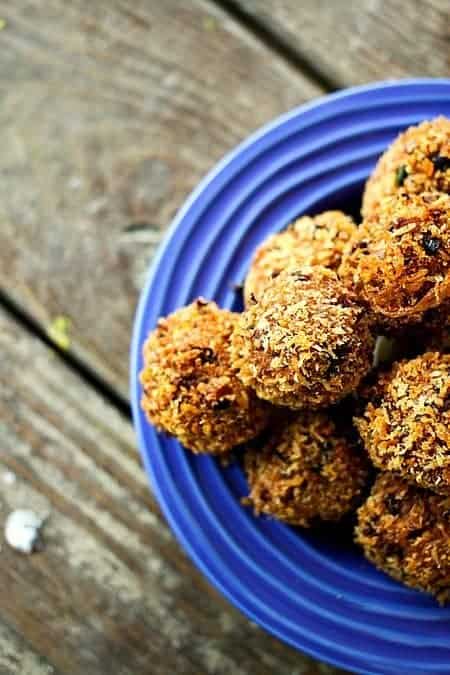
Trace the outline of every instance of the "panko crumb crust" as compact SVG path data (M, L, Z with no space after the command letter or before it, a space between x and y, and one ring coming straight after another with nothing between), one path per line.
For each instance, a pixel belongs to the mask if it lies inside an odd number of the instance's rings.
M263 402L258 400L254 392L242 385L231 362L230 345L232 335L238 321L237 314L218 308L216 304L200 299L188 306L178 310L164 319L160 319L155 330L151 332L144 346L144 367L140 376L143 389L142 407L150 421L158 428L176 437L186 447L196 452L219 454L253 438L267 425L270 408Z
M350 239L355 236L357 226L351 218L340 211L328 211L315 216L303 216L292 223L284 230L271 236L263 242L255 252L244 286L244 299L246 308L250 306L253 298L258 299L269 282L285 269L319 265L334 270L340 266L343 253Z
M377 397L369 402L363 416L354 420L371 459L377 468L398 473L407 480L423 487L445 495L450 495L450 356L436 352L428 352L414 359L397 362L389 372L382 374L376 388Z
M450 499L411 485L400 477L387 473L379 475L372 489L371 495L358 511L358 522L355 532L355 540L363 549L365 555L376 567L409 586L433 594L441 604L450 602Z
M306 408L315 409L333 404L355 390L363 376L370 370L374 343L367 311L357 303L355 297L338 279L334 272L320 267L307 267L280 273L264 291L259 301L255 302L241 315L232 339L233 358L240 377L245 385L254 389L259 397L277 405L298 409Z
M434 191L450 194L450 120L442 116L433 120L424 122L416 126L412 126L398 136L381 157L367 183L363 197L362 214L364 218L370 216L376 212L384 198L400 191L412 194Z
M245 503L252 506L257 514L263 513L292 524L309 527L319 520L338 521L359 503L368 475L368 463L367 459L350 434L346 435L337 430L332 418L325 412L296 413L293 420L273 431L265 442L252 444L245 456L245 468L251 492Z
M365 303L382 325L384 319L389 326L392 321L405 324L422 320L424 312L438 306L450 297L450 196L437 193L414 195L402 193L383 200L376 213L362 223L355 238L350 244L339 269L339 278L356 293L361 302Z

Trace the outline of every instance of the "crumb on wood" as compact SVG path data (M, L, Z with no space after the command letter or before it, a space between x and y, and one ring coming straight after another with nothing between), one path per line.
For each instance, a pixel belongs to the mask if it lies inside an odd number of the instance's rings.
M47 332L50 339L62 350L67 350L71 347L70 331L72 323L69 317L63 315L59 315L54 318L49 327Z
M217 29L218 25L218 23L216 19L210 16L205 16L202 22L202 23L204 30L211 32Z
M33 511L28 509L18 509L11 512L6 520L4 531L5 540L11 548L28 555L42 549L41 530L47 518L40 516Z
M17 479L16 475L11 471L5 471L2 476L3 483L9 486L14 485Z

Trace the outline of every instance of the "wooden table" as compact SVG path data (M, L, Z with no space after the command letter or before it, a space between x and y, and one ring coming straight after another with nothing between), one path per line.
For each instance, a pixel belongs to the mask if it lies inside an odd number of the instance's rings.
M333 89L377 79L416 75L441 76L449 75L449 0L371 0L327 2L323 0L74 0L18 0L0 3L0 123L2 143L0 158L0 399L0 527L11 510L25 506L49 514L43 551L26 557L3 545L0 554L0 674L165 675L292 675L339 672L310 660L267 635L227 603L202 577L173 539L148 488L137 454L128 407L128 349L133 311L146 268L172 216L202 175L228 150L255 128L282 112ZM3 481L7 470L16 474L14 485Z

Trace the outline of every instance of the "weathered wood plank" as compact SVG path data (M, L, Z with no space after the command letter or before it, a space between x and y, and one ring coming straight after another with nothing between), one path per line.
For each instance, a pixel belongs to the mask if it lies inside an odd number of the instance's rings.
M2 543L0 554L0 674L45 675L51 664L61 675L103 675L109 672L119 675L200 675L274 675L315 674L335 671L314 663L264 633L226 603L197 572L172 538L146 486L146 479L137 459L131 426L65 365L60 358L0 312L0 532L9 511L26 506L49 516L44 532L44 550L29 557L18 554ZM12 485L4 480L6 470L14 472L17 481ZM14 664L30 663L29 671Z
M255 128L276 115L317 94L318 88L285 64L217 8L203 0L158 2L115 0L78 0L69 4L61 0L24 0L3 4L0 18L6 22L0 34L0 79L2 146L0 193L0 285L46 328L58 314L71 318L71 349L124 395L128 392L127 359L132 314L148 263L168 223L199 179L222 155Z
M0 620L0 675L59 675L54 667L32 650L18 634Z
M448 77L450 70L450 5L448 0L367 0L330 2L326 0L282 0L275 2L268 0L230 0L230 5L235 5L262 24L269 31L277 36L317 72L333 82L336 88L377 80L417 76Z

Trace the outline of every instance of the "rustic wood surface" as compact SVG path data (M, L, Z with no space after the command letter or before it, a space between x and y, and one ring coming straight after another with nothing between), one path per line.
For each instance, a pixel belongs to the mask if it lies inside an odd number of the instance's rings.
M46 328L58 314L72 319L71 349L126 397L128 384L128 349L133 312L147 266L164 230L188 193L221 156L261 123L320 92L319 88L273 55L270 50L211 4L200 1L163 0L130 2L104 0L68 2L61 0L20 0L3 6L0 57L0 124L2 135L0 198L0 249L2 253L0 285Z
M50 516L43 532L44 550L27 558L2 543L0 554L0 675L170 675L315 675L339 671L312 661L267 635L228 604L199 574L173 539L149 491L138 457L127 409L128 349L133 312L146 268L172 216L201 177L228 150L252 130L282 112L331 89L373 79L413 75L447 75L449 70L448 3L444 0L420 1L366 0L359 2L236 0L73 0L20 0L0 5L0 123L2 131L0 206L0 531L10 510L27 506ZM61 337L51 329L58 316L69 332ZM13 471L17 480L11 485L4 481L5 471ZM65 348L59 353L46 343L53 339Z
M335 88L394 78L423 76L436 77L448 77L450 73L450 3L446 0L339 0L335 2L323 0L224 0L225 4L236 7L250 19L255 21L286 46L289 53L296 55L310 67L311 71Z
M194 568L171 536L148 489L146 478L140 467L131 426L54 353L0 310L0 421L2 449L0 456L0 529L9 511L25 506L48 518L43 533L43 550L27 557L3 545L0 554L0 673L39 675L46 673L105 675L173 674L294 675L334 672L325 666L318 666L264 633L223 600ZM7 471L17 476L14 485L4 482Z

